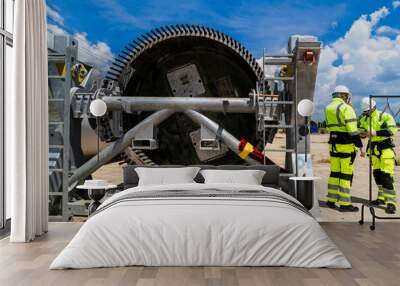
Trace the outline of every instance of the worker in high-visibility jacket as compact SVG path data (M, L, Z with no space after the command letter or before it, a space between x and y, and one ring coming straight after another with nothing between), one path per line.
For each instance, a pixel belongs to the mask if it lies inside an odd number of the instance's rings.
M376 102L372 99L366 97L362 99L361 105L363 113L358 122L358 127L360 128L362 137L369 137L369 143L367 147L367 154L372 157L373 175L378 188L378 195L377 199L371 202L374 205L386 205L386 213L393 214L396 212L396 193L394 187L394 182L395 154L393 148L395 147L392 138L397 132L397 127L394 118L388 113L380 111L376 108Z
M333 99L331 103L325 108L326 124L330 134L329 142L330 160L330 176L328 180L328 186L327 205L331 208L336 208L336 203L338 203L340 211L347 212L358 212L358 207L352 205L351 196L351 188L353 176L353 164L357 153L357 149L362 147L362 142L358 131L356 114L351 104L351 94L348 88L344 86L337 86L332 93Z

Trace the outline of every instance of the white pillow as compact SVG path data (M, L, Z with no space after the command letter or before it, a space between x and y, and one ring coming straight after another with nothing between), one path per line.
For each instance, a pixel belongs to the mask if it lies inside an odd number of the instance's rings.
M265 171L259 170L219 170L212 169L208 170L203 170L199 173L204 177L206 183L231 183L238 184L257 185L261 185L263 178L265 174Z
M197 167L192 167L170 168L147 168L139 167L134 169L138 175L139 179L138 186L159 185L172 184L176 184L195 183L194 179L201 168Z

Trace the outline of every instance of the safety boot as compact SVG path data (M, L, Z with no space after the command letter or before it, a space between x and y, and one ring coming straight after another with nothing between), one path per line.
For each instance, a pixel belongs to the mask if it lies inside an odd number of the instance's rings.
M389 214L395 214L396 212L396 206L393 204L388 204L385 210L386 213Z
M370 202L370 204L374 206L384 205L385 203L385 201L381 199L377 199Z
M335 202L327 201L326 203L329 208L335 209L336 207Z
M359 208L355 206L351 205L347 205L345 206L340 206L339 211L342 212L358 212L359 210Z

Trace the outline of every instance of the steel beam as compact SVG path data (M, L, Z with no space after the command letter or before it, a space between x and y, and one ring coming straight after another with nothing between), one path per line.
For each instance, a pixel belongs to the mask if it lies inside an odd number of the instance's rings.
M263 61L264 65L288 65L293 63L293 56L289 55L272 56L272 55L270 56L265 56Z
M132 140L137 132L148 126L149 124L158 125L172 115L176 111L172 110L166 109L154 113L148 117L131 129L120 138L116 141L106 147L99 153L99 157L95 156L93 157L74 172L72 176L69 179L68 185L71 186L76 182L88 176L94 172L103 165L107 163L123 151L127 147L132 144Z
M238 148L239 144L239 140L229 133L229 132L222 128L216 123L207 117L200 113L193 110L187 110L183 113L192 120L201 126L202 125L204 126L212 132L216 134L218 138L224 142L228 147L230 149L239 156L240 152ZM249 157L244 160L253 165L259 165L259 162Z
M77 56L78 52L78 46L76 40L70 37L66 38L67 42L65 49L65 56L64 60L65 66L65 76L59 78L57 81L61 83L62 87L62 80L64 80L64 88L63 92L64 97L63 108L63 135L62 133L63 146L62 155L63 153L62 162L62 169L63 167L62 176L62 221L68 221L70 216L68 209L68 203L69 199L68 192L68 182L71 158L71 147L70 136L71 128L70 130L71 122L70 109L71 103L70 90L73 85L71 73L73 67L76 63ZM50 77L48 81L50 84Z
M237 113L253 113L257 110L249 98L221 98L199 97L125 97L105 96L101 98L107 105L108 111L123 111L131 114L134 111L152 111L166 109L172 109L178 111L184 111L190 109L200 111L218 112Z

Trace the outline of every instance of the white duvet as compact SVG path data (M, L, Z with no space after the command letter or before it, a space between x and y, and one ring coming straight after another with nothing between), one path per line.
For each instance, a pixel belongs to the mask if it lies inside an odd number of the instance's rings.
M210 189L221 191L232 191L255 190L268 192L269 194L282 196L294 202L298 201L278 190L259 186L223 184L180 184L174 185L137 187L123 191L106 200L100 207L98 213L89 218L69 244L51 264L50 269L108 267L135 265L156 266L281 266L349 268L350 264L313 217L293 206L280 201L241 197L197 197L145 198L130 200L120 200L138 192L178 190L206 192Z

